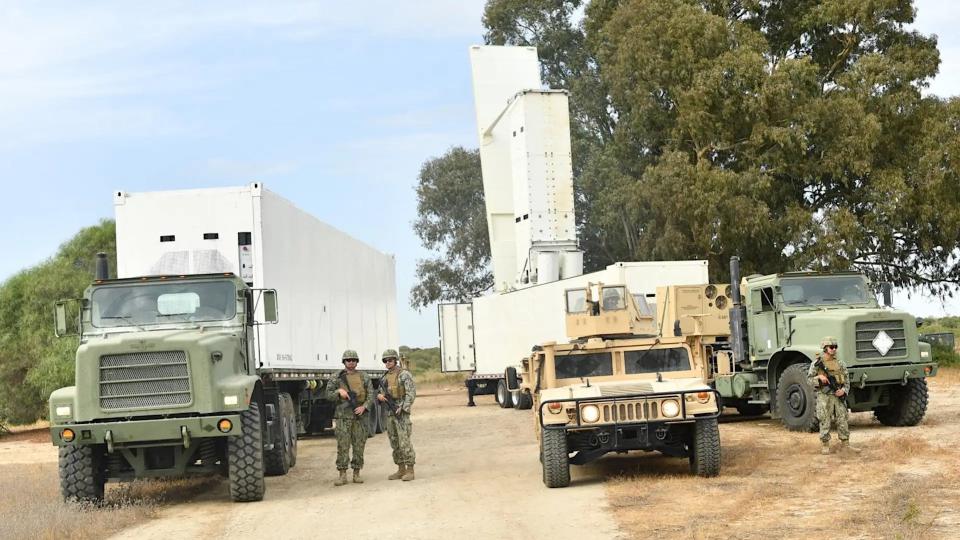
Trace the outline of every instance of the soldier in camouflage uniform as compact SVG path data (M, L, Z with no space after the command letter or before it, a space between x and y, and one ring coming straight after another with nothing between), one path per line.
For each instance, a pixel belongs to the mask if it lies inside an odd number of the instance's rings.
M327 385L326 398L337 403L334 417L336 421L335 433L337 441L337 454L336 465L340 475L334 486L341 486L347 483L346 471L349 465L353 470L353 483L363 483L360 473L364 463L364 450L368 434L367 416L373 404L374 394L371 381L367 374L356 370L359 360L358 354L352 350L345 350L341 358L345 366ZM355 393L355 406L350 405L350 392ZM353 450L352 461L350 457L351 446Z
M850 446L849 441L848 410L845 399L850 390L849 375L845 362L837 356L838 343L834 337L825 337L821 342L821 353L818 353L808 369L808 380L817 391L816 411L819 424L821 447L821 454L830 454L830 433L831 423L835 421L838 436L843 450L859 452L857 448ZM831 391L830 380L831 375L835 380L835 389Z
M388 348L382 355L382 360L388 371L381 380L381 388L377 399L385 404L388 400L387 395L391 397L397 408L388 412L387 430L391 446L393 450L393 460L398 467L397 471L389 476L389 480L401 479L405 481L413 481L414 477L415 452L411 442L412 426L410 416L411 408L416 396L416 388L412 374L408 371L399 367L397 351Z

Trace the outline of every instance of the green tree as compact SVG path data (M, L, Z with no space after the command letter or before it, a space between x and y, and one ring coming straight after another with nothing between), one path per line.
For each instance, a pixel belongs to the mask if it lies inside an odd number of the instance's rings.
M411 291L410 302L413 307L421 308L439 301L465 301L490 288L494 281L489 267L490 249L478 151L455 147L439 157L431 159L422 166L416 191L418 202L418 219L413 223L414 230L425 247L439 253L436 257L418 260L416 270L418 282Z
M54 389L73 384L75 340L54 338L53 305L58 299L79 297L92 280L95 266L95 253L107 252L112 272L115 267L115 227L113 221L104 220L98 225L84 229L60 247L56 255L46 261L13 276L0 286L0 385L4 389L0 394L0 419L16 423L31 422L45 415L47 398Z

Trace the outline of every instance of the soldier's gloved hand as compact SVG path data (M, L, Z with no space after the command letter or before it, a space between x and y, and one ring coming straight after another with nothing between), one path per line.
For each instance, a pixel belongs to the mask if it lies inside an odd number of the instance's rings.
M845 393L845 390L842 388L839 389L835 391L835 396L838 397L843 397Z
M359 416L363 414L366 410L365 406L361 405L354 409L354 413Z
M349 399L349 395L347 391L345 389L341 388L337 390L339 394L341 398L341 399L345 400Z
M826 385L829 384L829 380L827 376L822 373L818 375L818 379L822 385Z
M385 396L383 394L379 394L378 393L377 398L380 402L385 402L387 401Z

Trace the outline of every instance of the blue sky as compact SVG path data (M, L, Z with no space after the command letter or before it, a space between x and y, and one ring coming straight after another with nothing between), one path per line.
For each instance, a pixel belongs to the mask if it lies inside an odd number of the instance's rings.
M5 257L0 258L0 281L48 257L79 229L112 215L112 190L138 191L240 185L257 180L319 218L397 257L397 280L401 343L429 347L437 343L435 309L417 313L406 306L416 260L427 255L410 228L416 216L415 183L420 164L455 145L476 147L467 47L482 41L481 18L484 0L445 0L338 2L87 2L7 2L0 5L0 174L4 198ZM917 29L939 35L943 65L930 91L943 96L960 94L960 40L950 32L960 24L960 14L946 1L920 0ZM915 297L898 302L918 315L940 315L945 309L938 302ZM960 314L960 306L951 304L945 310Z

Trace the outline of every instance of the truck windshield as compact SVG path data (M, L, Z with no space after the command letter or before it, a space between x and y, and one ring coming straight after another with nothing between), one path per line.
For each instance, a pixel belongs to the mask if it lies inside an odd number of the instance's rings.
M788 305L821 305L844 304L858 304L869 303L873 298L866 286L865 280L859 276L836 276L828 277L784 278L781 283L781 289L784 303Z
M637 374L676 371L687 371L691 369L687 350L681 347L661 349L648 349L629 351L624 351L625 369L626 374Z
M230 281L189 282L120 284L113 286L104 286L95 290L91 297L91 321L93 326L100 328L157 325L186 322L222 321L232 319L236 314L236 286Z
M609 352L593 353L557 356L554 359L556 378L561 379L604 376L612 375L612 354Z

